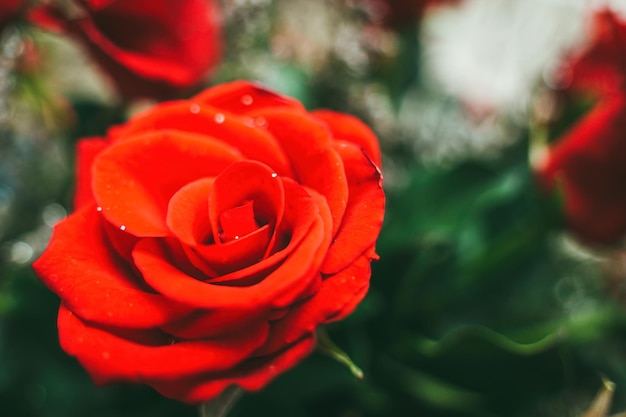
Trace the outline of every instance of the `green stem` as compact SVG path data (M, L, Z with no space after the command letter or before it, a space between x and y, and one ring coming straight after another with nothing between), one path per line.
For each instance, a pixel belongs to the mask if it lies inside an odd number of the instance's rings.
M199 405L199 413L200 417L225 417L230 410L243 393L242 389L236 386L232 386L228 388L219 396L212 401Z
M339 362L347 366L353 375L357 378L361 380L364 378L364 373L351 359L348 355L337 346L330 338L324 329L320 328L317 332L318 340L317 350L322 353L327 355Z

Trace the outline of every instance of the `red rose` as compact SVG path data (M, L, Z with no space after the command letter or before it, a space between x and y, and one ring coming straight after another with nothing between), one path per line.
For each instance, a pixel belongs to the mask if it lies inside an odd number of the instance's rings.
M60 296L62 302L58 320L60 342L64 350L77 358L97 382L127 381L149 384L165 396L192 403L210 400L232 383L248 390L259 390L278 374L297 363L312 350L317 326L346 317L367 292L375 242L383 220L384 202L380 171L380 152L374 134L354 117L329 111L307 112L300 103L244 81L213 87L190 100L161 104L113 129L106 138L82 140L78 145L76 211L56 227L49 247L33 266L45 284Z
M550 147L546 157L538 168L542 182L549 188L558 187L562 193L566 219L571 230L583 240L603 244L614 243L626 236L626 195L623 184L626 173L626 61L626 25L608 8L593 15L593 32L589 42L583 50L569 56L565 67L570 69L564 76L571 79L564 96L575 100L582 92L598 100L593 109Z
M579 236L587 241L604 243L616 242L626 236L626 193L624 187L626 176L626 100L624 95L616 95L605 98L549 150L547 158L540 168L540 174L543 181L550 187L558 185L563 193L565 214L571 229Z
M440 4L455 3L460 0L361 0L374 11L375 17L381 20L384 24L392 26L400 26L417 21L428 7Z
M567 69L562 76L568 81L570 90L591 92L597 94L613 93L617 90L623 90L626 86L626 22L622 21L611 9L604 9L593 15L592 31L588 44L581 50L571 56L567 65L563 67Z
M198 83L218 63L220 48L217 1L213 0L75 0L85 15L75 18L66 17L57 7L47 5L31 13L32 20L45 28L61 30L76 38L112 77L122 93L127 96L161 96L170 94Z
M2 30L18 13L22 7L25 0L3 0L0 4L0 30Z

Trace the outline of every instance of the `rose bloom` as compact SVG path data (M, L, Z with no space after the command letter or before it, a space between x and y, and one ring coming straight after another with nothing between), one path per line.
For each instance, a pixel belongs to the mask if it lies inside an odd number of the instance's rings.
M307 112L300 103L244 81L216 86L189 100L163 103L131 119L127 124L111 128L106 138L85 139L78 143L76 211L56 226L49 246L33 267L43 282L61 298L58 324L61 347L69 354L76 356L97 383L125 381L148 384L165 396L191 403L208 401L233 384L248 390L257 390L310 353L315 343L315 330L320 325L342 319L352 311L367 293L375 242L383 220L384 196L381 184L379 145L372 131L354 117L330 111Z
M549 149L547 156L539 168L540 178L548 188L559 187L563 195L563 202L566 219L571 230L581 238L591 243L607 244L617 242L626 236L626 193L624 187L626 175L626 100L621 94L604 99Z
M592 15L591 31L588 43L580 50L570 55L563 67L564 71L561 75L564 84L568 84L569 91L584 92L595 94L606 94L624 90L626 86L626 22L610 9L606 8L599 11Z
M605 9L594 15L594 25L590 41L583 50L569 57L566 66L570 72L564 75L571 80L565 96L575 100L583 93L596 99L594 107L563 136L552 145L538 168L541 181L549 188L558 187L562 193L566 220L570 228L578 237L590 243L609 244L618 242L626 236L626 193L623 188L626 175L626 112L626 59L626 26L611 10Z
M375 15L379 19L386 25L397 27L416 22L420 19L423 14L428 7L439 5L456 3L461 0L361 0L366 6L375 11Z
M3 0L0 3L0 31L17 15L25 2L25 0Z
M112 78L121 93L126 97L145 96L161 97L174 94L178 91L199 83L219 61L221 45L219 31L219 16L217 0L73 0L81 11L78 17L68 17L54 5L47 4L31 12L31 20L44 28L65 32L80 42L90 54Z

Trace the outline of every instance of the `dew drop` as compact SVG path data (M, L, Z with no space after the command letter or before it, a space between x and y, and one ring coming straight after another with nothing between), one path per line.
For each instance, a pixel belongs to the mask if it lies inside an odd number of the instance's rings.
M243 95L241 99L242 104L246 105L247 106L251 105L253 103L253 99L252 96L248 95Z
M200 111L201 110L199 105L194 103L190 105L190 112L194 114L198 114Z
M99 205L96 209L98 212L102 212L103 210L104 209L100 206Z
M276 173L272 173L271 176L273 178L275 178L279 175Z
M260 116L258 117L257 117L255 121L255 125L258 127L266 127L267 125L267 121L264 117Z
M120 230L125 231L126 230L126 226L125 225L121 225L120 228Z
M244 124L249 127L256 127L254 119L250 118L246 118L248 119L245 119Z
M219 124L223 123L225 121L225 117L224 114L220 113L216 113L214 117L215 122Z
M233 239L238 240L239 238L239 236L237 235L233 237L235 238Z

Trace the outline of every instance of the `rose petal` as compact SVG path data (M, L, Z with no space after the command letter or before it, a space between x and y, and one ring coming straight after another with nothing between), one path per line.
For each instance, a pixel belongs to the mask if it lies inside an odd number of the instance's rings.
M304 335L314 332L317 327L330 321L334 321L349 314L363 298L367 292L371 273L370 258L366 256L360 256L353 263L343 270L322 280L319 290L310 298L293 307L285 317L272 323L269 337L265 345L257 353L261 355L268 354L280 349L285 343L290 344L299 339Z
M268 357L256 358L243 363L231 371L220 374L210 374L200 375L196 377L172 382L170 381L154 384L154 388L164 396L181 400L190 404L202 403L214 398L231 385L237 385L249 391L257 391L266 386L269 382L282 373L291 368L311 353L315 344L315 337L311 335L285 348L280 352Z
M211 188L215 180L214 178L202 178L186 185L179 189L172 197L169 202L166 218L167 225L172 233L183 242L188 245L196 245L205 243L212 238L211 227L208 214L208 196Z
M76 210L94 202L92 183L92 166L96 157L110 145L108 140L100 138L88 138L80 140L77 144L76 153L76 181L74 199L74 207Z
M208 195L209 207L209 216L214 242L219 243L223 240L220 234L220 218L224 212L240 205L249 200L254 201L255 217L264 224L269 224L272 229L279 227L284 213L285 199L283 184L279 177L272 169L261 163L254 161L241 161L231 165L217 177ZM274 232L270 244L270 248L275 238L276 234Z
M80 363L86 368L97 383L115 382L120 380L138 382L154 379L180 379L200 373L226 371L244 360L266 340L268 329L267 324L262 323L240 329L229 337L197 341L182 341L171 344L164 333L147 330L142 333L134 331L131 339L115 334L115 329L101 329L90 325L79 318L62 304L58 319L59 337L62 348L69 354L76 356Z
M279 109L261 113L268 121L268 130L275 136L291 162L295 178L298 182L311 188L323 195L326 199L332 214L333 224L332 234L335 235L340 225L345 212L348 199L348 187L342 159L332 147L330 133L323 123L308 115Z
M33 267L40 278L49 288L57 294L70 310L84 319L98 324L136 328L148 328L161 325L178 319L189 312L189 308L157 294L144 291L141 287L132 270L112 254L106 242L101 215L93 204L83 208L69 216L55 227L52 239L47 249L38 260L34 262Z
M368 248L374 245L382 226L385 206L385 200L380 170L371 161L362 149L353 144L345 142L335 142L334 147L344 161L349 191L349 198L347 208L340 227L334 239L322 268L322 272L326 274L335 273L343 269Z
M165 249L152 239L144 239L137 244L133 253L135 264L142 273L145 281L158 292L172 299L201 308L211 309L228 308L234 309L245 308L253 305L265 308L280 308L285 307L305 291L315 279L319 279L319 267L328 249L331 237L328 232L330 225L330 215L327 206L320 206L309 193L291 181L285 181L286 207L283 224L294 232L292 240L285 249L254 265L221 278L228 277L229 282L236 282L275 267L272 271L259 282L253 285L241 286L217 285L200 281L184 273L169 263Z
M210 137L195 134L172 131L165 131L145 134L128 140L118 142L99 155L94 164L94 194L98 203L103 209L103 214L114 225L136 236L166 236L170 233L166 223L166 213L170 197L183 186L198 179L214 176L241 157L236 150Z
M626 165L623 160L626 153L626 143L623 139L623 133L626 128L626 99L622 96L611 96L601 101L551 149L544 165L538 169L547 187L553 186L558 179L563 187L566 215L573 230L584 239L605 243L610 243L621 239L626 233L626 195L623 191L623 180L626 176Z
M251 83L247 81L234 81L236 82L226 83L215 86L196 96L191 100L200 104L207 104L230 113L241 115L260 110L264 110L274 108L288 108L296 111L305 112L305 109L300 102L289 97L281 95L267 89L259 84Z
M171 323L164 327L163 330L172 335L178 338L189 339L214 338L223 336L235 332L259 322L266 321L263 311L253 308L248 309L234 310L225 309L215 310L199 310L177 322Z
M215 1L191 0L181 3L176 0L168 0L157 2L150 0L136 0L131 2L121 1L110 2L104 7L92 7L93 1L85 4L88 13L86 17L63 22L64 30L83 44L91 55L111 74L123 93L129 96L142 95L157 96L166 94L171 95L176 88L188 87L199 81L216 63L220 54L219 28L217 23L218 9Z
M246 123L246 119L233 116L213 107L193 101L163 103L142 114L135 116L122 130L118 130L117 136L127 136L150 131L175 130L205 134L222 140L229 145L238 149L246 158L261 162L269 166L280 175L291 175L289 164L284 153L270 133Z
M267 224L254 232L223 244L215 245L217 244L197 246L186 249L194 253L211 268L212 271L216 271L217 277L211 280L211 284L225 280L221 277L231 272L243 269L260 262L263 258L273 233L271 229Z
M310 113L316 118L324 121L332 134L335 140L349 142L361 147L368 156L378 167L382 167L382 161L379 143L377 137L371 129L357 118L353 116L328 110L318 110Z

